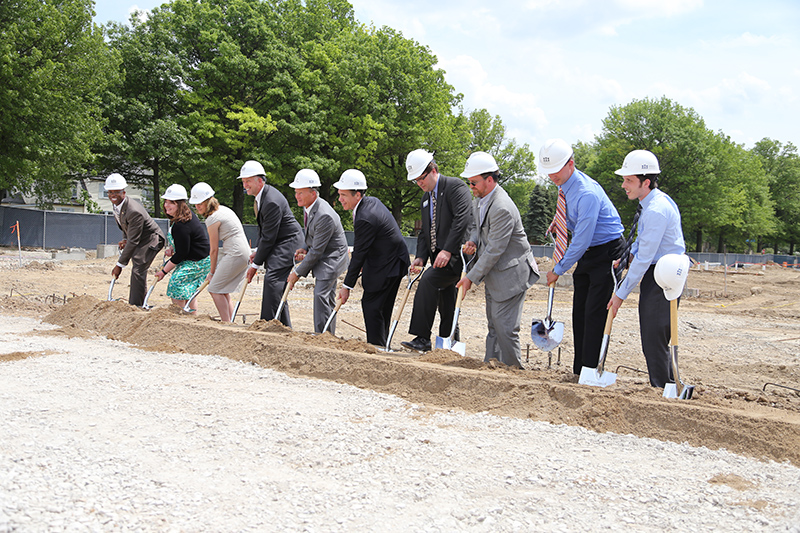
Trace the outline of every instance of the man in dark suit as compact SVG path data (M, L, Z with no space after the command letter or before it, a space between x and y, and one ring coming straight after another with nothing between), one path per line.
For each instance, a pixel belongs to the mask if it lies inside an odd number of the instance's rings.
M335 306L336 285L339 275L346 269L348 262L348 247L340 217L328 202L319 198L318 189L322 184L315 170L303 169L298 171L290 187L295 188L295 197L299 206L304 208L304 226L305 246L295 251L295 260L299 262L288 276L287 281L292 289L298 280L312 272L315 278L313 311L314 329L315 333L321 333ZM335 318L329 326L329 331L335 335Z
M126 197L125 189L127 185L126 180L120 174L112 173L106 180L104 187L113 206L114 215L117 223L123 233L124 239L118 244L121 251L117 264L112 271L112 276L117 279L128 262L132 263L128 304L138 306L143 305L147 287L147 271L158 252L163 248L165 241L165 236L154 220L149 215L142 204Z
M472 207L470 190L461 179L440 175L433 154L420 148L409 153L406 163L409 181L414 181L424 192L421 202L422 231L417 240L416 256L411 270L422 268L429 259L433 268L427 270L421 278L415 296L409 331L416 338L400 344L417 351L429 351L431 347L430 335L437 307L440 315L439 332L440 337L448 337L451 332L457 292L454 284L459 280L462 267L460 248L467 239L467 235L472 219Z
M339 191L339 200L345 210L353 210L354 232L354 244L350 264L338 297L345 304L361 272L363 289L362 306L368 342L377 346L385 346L388 335L394 303L400 283L407 271L410 263L408 249L399 227L391 212L376 198L363 196L367 186L364 174L356 169L348 169L334 185Z
M251 160L246 162L241 168L239 176L247 193L255 197L255 208L259 230L259 236L256 252L251 255L252 264L245 275L249 284L260 265L264 265L265 271L260 319L271 320L275 318L286 283L287 277L293 266L294 252L303 245L302 229L292 213L286 197L276 189L265 183L266 176L263 167L260 163ZM284 305L279 320L285 325L291 328L291 322L288 305Z

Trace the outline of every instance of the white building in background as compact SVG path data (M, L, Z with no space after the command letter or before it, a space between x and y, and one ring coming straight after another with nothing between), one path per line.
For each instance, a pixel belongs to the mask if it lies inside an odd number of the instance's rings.
M103 213L112 214L112 205L104 188L105 178L90 178L78 180L73 183L71 199L65 201L61 199L53 202L53 211L85 213L91 212L81 200L81 191L85 190ZM126 190L126 196L139 201L151 212L153 211L153 191L151 186L142 187L130 183ZM26 195L11 192L11 196L2 199L0 203L5 206L22 208L37 209L35 196Z

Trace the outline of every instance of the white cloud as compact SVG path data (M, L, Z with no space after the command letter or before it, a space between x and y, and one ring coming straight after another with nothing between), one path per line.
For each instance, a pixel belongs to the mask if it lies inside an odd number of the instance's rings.
M746 32L736 37L712 41L701 41L706 48L718 49L747 48L753 48L763 46L776 46L783 47L791 44L791 40L787 36L777 35L768 36L753 34L749 32Z
M674 16L697 10L703 8L703 0L617 0L616 3L625 10L644 17L651 17Z

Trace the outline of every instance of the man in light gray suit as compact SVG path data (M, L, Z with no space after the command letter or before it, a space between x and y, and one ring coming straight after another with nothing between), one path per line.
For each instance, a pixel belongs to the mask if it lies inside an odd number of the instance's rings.
M539 279L539 272L523 227L519 211L509 196L497 183L500 175L498 166L493 157L485 152L474 152L469 158L461 176L467 178L471 189L477 200L473 201L474 228L469 241L464 246L465 253L477 253L477 259L470 271L457 285L467 291L475 284L484 282L488 328L486 342L485 363L494 358L509 366L522 368L519 335L521 317L527 289Z
M295 189L295 197L299 206L304 208L304 236L306 247L295 251L295 260L300 261L289 274L287 280L291 290L300 277L305 277L311 271L315 277L314 294L314 329L316 333L321 333L334 308L337 279L344 271L348 264L348 249L344 232L340 218L330 204L319 198L318 189L322 184L316 172L310 169L303 169L298 172L290 186ZM330 333L335 333L335 319L329 327Z

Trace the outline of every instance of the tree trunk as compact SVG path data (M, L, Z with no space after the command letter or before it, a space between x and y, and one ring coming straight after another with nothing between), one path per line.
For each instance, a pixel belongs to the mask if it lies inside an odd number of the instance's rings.
M695 251L698 252L702 252L702 229L698 229L696 232L696 242Z
M717 253L723 253L724 247L724 232L720 231L718 240Z
M159 160L155 159L152 167L153 173L152 183L153 185L153 200L154 204L153 208L154 218L161 218L160 179L160 169Z
M244 207L244 191L241 180L237 180L237 181L232 187L232 210L236 213L240 220L244 221L243 213Z

